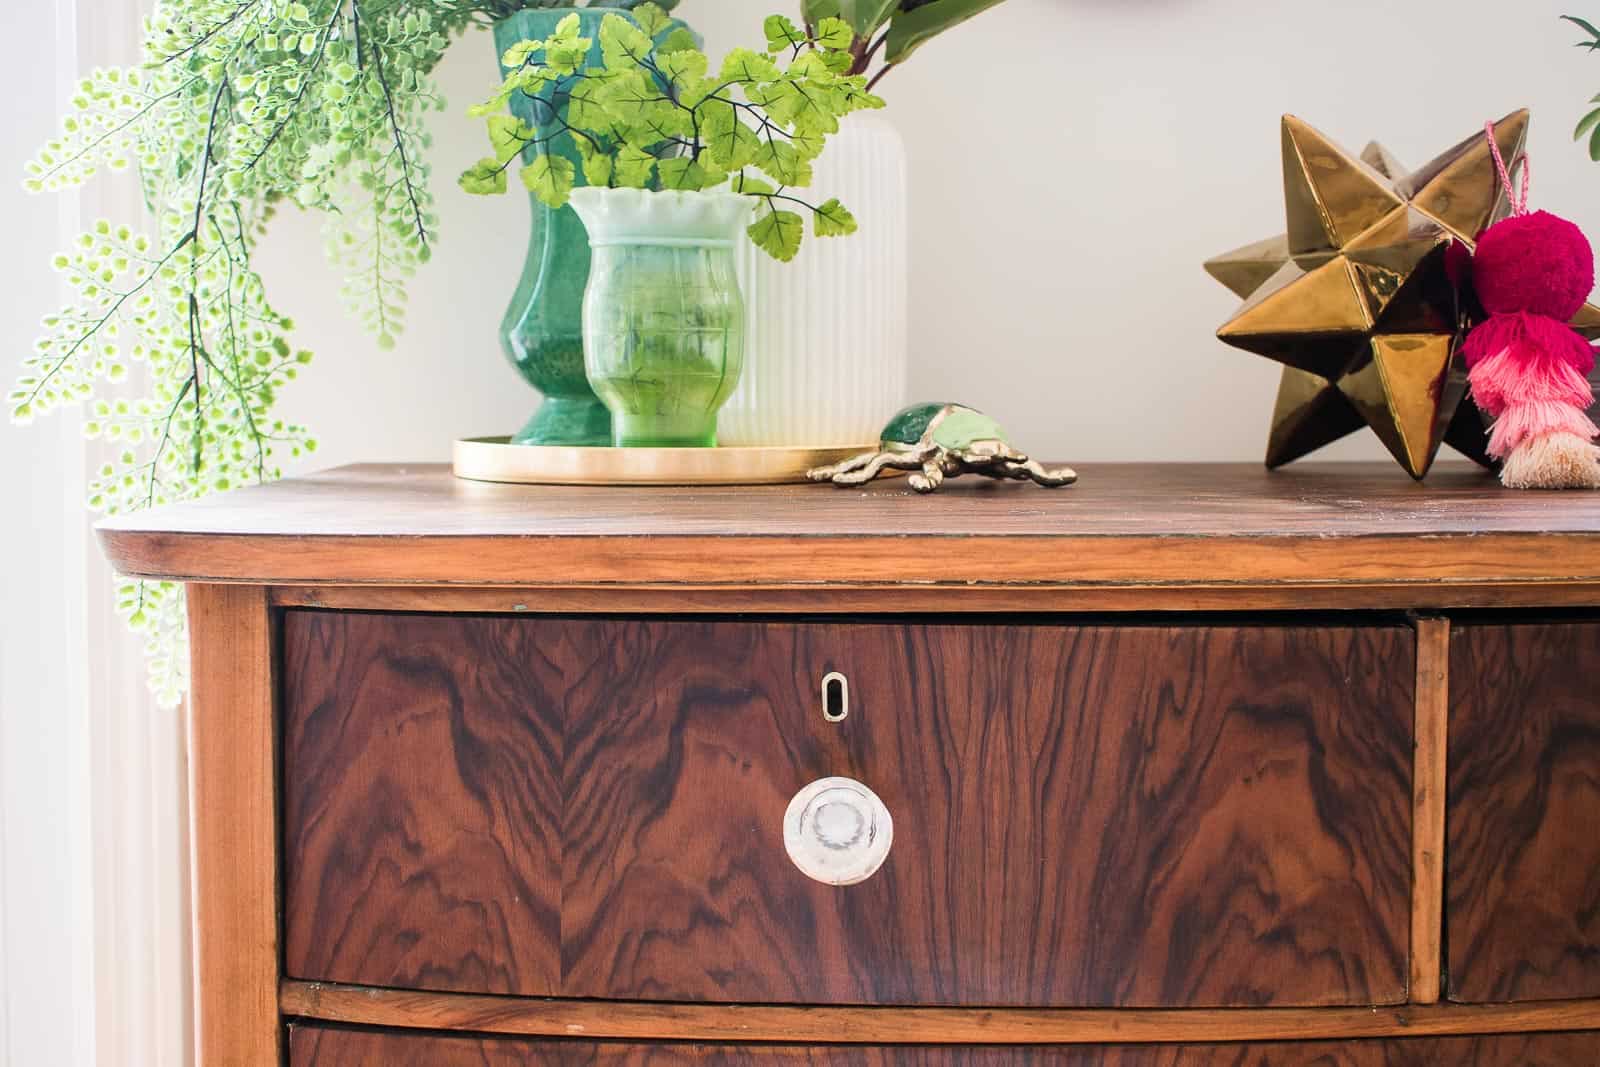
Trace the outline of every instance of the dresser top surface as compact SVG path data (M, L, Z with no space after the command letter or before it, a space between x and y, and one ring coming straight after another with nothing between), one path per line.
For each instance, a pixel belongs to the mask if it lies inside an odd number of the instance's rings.
M1424 484L1415 482L1392 464L1303 464L1271 472L1253 464L1098 464L1081 467L1078 485L1055 490L970 477L950 482L936 494L918 495L901 479L884 479L858 489L811 485L618 488L490 484L456 479L445 465L354 465L104 521L107 531L304 536L461 536L506 537L719 535L724 536L1120 536L1139 535L1232 536L1416 534L1567 531L1600 533L1600 494L1507 492L1486 472L1461 464L1441 464Z
M1473 466L1441 463L1424 483L1415 483L1392 464L1300 464L1271 473L1254 464L1088 464L1074 487L1055 490L965 477L923 497L897 478L850 490L826 486L611 488L499 485L456 480L445 465L357 465L104 521L98 531L112 562L129 575L266 582L699 582L870 581L1013 582L1161 580L1158 570L1186 580L1276 580L1242 558L1225 568L1216 557L1251 547L1302 556L1306 579L1346 580L1354 576L1343 562L1357 545L1371 558L1374 542L1428 540L1433 546L1366 559L1364 566L1421 578L1452 575L1432 567L1451 553L1489 575L1520 552L1516 567L1523 578L1565 579L1600 570L1600 494L1512 492ZM1140 569L1153 552L1164 567Z

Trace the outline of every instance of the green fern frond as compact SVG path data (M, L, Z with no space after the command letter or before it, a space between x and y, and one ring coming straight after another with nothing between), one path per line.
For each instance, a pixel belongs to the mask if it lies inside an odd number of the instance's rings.
M278 394L312 357L291 342L292 322L271 305L252 261L256 244L276 204L287 202L330 214L328 253L345 275L345 294L364 325L388 345L402 329L406 284L428 258L437 234L422 118L444 106L429 76L455 34L504 14L500 0L158 0L144 27L142 61L136 67L92 71L76 87L59 131L26 166L26 187L40 192L73 189L102 172L137 168L152 220L148 229L99 222L54 259L74 297L69 305L47 319L8 396L13 419L24 422L68 404L86 404L86 432L108 444L114 457L91 478L88 503L95 512L114 515L280 477L282 464L316 448L310 432L275 415ZM117 608L146 639L152 687L167 700L182 693L186 664L182 588L167 583L120 583ZM137 364L144 391L133 399L111 394Z

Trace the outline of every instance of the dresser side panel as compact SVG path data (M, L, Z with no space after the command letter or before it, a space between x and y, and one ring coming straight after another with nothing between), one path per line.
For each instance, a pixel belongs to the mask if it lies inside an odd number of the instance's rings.
M264 588L253 586L191 585L187 591L192 653L192 679L189 714L190 811L195 942L195 1014L197 1057L200 1067L271 1067L279 1062L281 1034L277 1008L279 961L276 753L272 624Z

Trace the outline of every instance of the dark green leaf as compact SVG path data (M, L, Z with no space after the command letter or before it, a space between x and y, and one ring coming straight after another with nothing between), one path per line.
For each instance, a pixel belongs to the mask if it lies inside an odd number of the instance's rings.
M1592 24L1584 19L1575 16L1563 15L1561 19L1572 23L1580 27L1598 41L1600 41L1600 29L1598 29Z
M843 0L841 16L851 23L858 37L870 37L888 20L898 5L898 0Z
M1573 136L1573 140L1582 140L1600 121L1600 108L1591 111L1580 120L1575 129Z
M916 8L895 14L890 23L886 57L889 63L900 63L928 40L998 4L1002 0L930 0Z

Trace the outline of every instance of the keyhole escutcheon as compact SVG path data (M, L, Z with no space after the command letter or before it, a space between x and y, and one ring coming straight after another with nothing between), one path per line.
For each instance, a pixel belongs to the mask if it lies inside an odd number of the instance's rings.
M849 683L844 675L835 671L823 676L821 688L822 694L823 718L830 723L837 723L845 720L849 712Z

